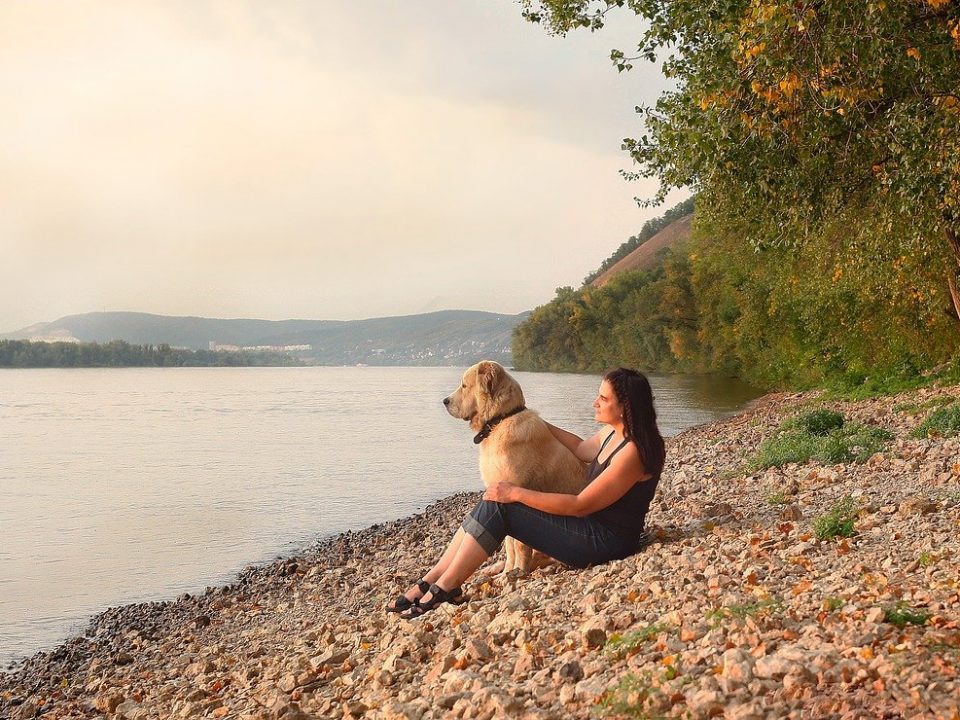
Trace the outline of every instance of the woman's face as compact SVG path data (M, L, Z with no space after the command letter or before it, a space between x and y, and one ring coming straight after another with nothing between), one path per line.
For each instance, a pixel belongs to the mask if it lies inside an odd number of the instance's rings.
M613 387L605 378L601 383L598 395L593 405L595 412L595 420L604 424L613 424L622 422L622 408L616 397Z

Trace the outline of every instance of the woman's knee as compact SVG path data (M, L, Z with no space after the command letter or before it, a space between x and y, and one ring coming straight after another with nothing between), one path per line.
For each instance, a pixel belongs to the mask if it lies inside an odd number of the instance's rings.
M494 554L499 548L508 533L505 519L501 504L491 501L481 500L467 516L461 526L464 532L474 537L484 550L490 555Z

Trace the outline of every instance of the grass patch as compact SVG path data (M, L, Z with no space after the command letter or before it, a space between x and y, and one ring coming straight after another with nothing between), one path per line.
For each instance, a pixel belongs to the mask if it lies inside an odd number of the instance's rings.
M774 491L776 492L771 492L766 496L765 501L770 505L776 507L784 506L790 503L790 500L784 492L780 491Z
M892 411L897 412L912 416L926 410L952 404L955 400L946 394L932 398L924 403L904 403L893 406Z
M827 464L862 462L883 448L894 436L882 428L854 423L845 422L840 414L829 410L819 409L789 419L779 426L777 435L764 441L748 465L753 471L795 463L803 463L812 459Z
M761 615L772 615L782 613L784 606L783 601L777 597L772 597L755 603L749 603L735 604L718 608L708 612L705 617L708 623L715 627L725 619L731 618L743 620L749 617L755 617Z
M903 600L890 607L884 609L884 621L894 625L899 628L902 628L909 624L924 626L931 616L929 613L921 609L909 607Z
M853 499L849 496L835 504L830 511L816 519L813 526L816 537L821 540L828 540L840 537L849 538L855 534L855 520L856 510Z
M944 438L956 436L960 431L960 404L953 404L933 411L912 433L913 437L920 438L940 437Z
M617 684L603 693L597 702L595 708L602 715L616 717L627 717L642 720L658 720L664 716L657 714L652 714L650 709L645 707L649 699L662 694L659 690L651 686L649 674L639 675L632 673L628 673L619 680Z
M937 559L936 555L926 551L921 553L918 558L918 564L923 567L928 567L936 563Z
M926 373L920 373L914 368L910 366L889 369L884 373L874 376L868 376L864 373L851 372L839 377L830 378L826 382L826 391L820 396L824 399L860 400L889 395L932 385L936 383L953 384L960 382L960 358L956 358Z
M830 596L832 597L826 597L823 601L823 609L830 612L835 612L845 605L847 603L842 598Z
M660 624L653 624L625 634L614 633L609 637L603 651L608 655L615 658L623 658L634 654L646 643L654 639L662 632L668 629L666 625Z
M785 429L796 430L809 435L824 437L834 430L842 428L845 423L843 416L838 412L824 408L818 408L798 415L788 420L781 426Z

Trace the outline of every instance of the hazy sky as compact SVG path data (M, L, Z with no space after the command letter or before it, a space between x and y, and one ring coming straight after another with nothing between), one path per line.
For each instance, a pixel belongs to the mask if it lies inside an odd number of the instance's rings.
M4 0L0 5L0 253L0 332L95 309L220 317L345 319L462 308L514 313L545 303L560 285L575 285L658 210L639 210L631 198L653 194L654 185L624 182L617 172L630 167L619 141L641 133L634 105L654 100L666 82L647 64L619 76L608 60L610 48L628 49L640 32L635 19L624 13L608 32L555 38L523 20L519 4L506 0L156 0Z

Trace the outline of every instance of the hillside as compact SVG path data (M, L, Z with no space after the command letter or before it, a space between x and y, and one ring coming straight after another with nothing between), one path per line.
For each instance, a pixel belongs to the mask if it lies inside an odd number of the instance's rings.
M288 352L309 363L323 365L365 364L374 365L467 365L487 357L510 365L511 332L526 315L506 315L475 311L450 310L417 315L377 318L351 321L223 319L166 316L127 312L104 312L67 316L53 322L36 324L12 333L0 335L0 339L105 343L115 339L134 344L162 344L191 349L215 349L265 348Z
M625 272L650 269L658 263L658 253L688 238L691 232L693 214L691 213L670 224L597 277L590 284L594 287L602 287L614 276Z

